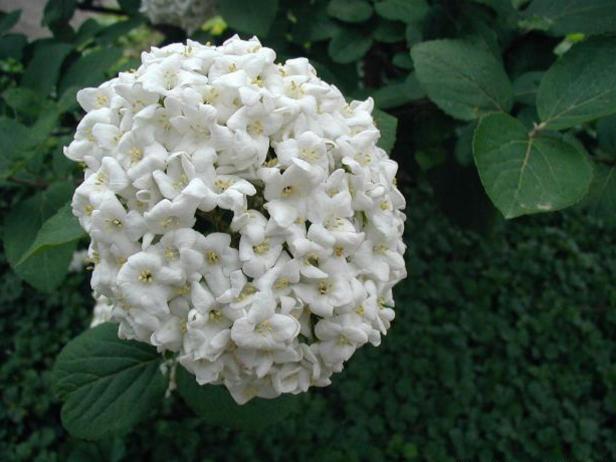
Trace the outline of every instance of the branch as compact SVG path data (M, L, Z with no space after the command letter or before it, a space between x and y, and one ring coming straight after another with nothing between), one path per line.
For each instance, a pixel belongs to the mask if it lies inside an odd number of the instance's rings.
M105 7L103 6L93 5L91 0L84 3L77 4L77 8L83 11L87 11L105 14L118 15L126 15L121 9Z
M7 178L7 180L16 184L22 185L39 188L47 188L49 184L46 181L42 180L29 180L12 176L11 176Z

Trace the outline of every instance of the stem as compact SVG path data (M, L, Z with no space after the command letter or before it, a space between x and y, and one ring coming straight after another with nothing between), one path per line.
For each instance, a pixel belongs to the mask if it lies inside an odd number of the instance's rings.
M546 122L542 122L541 124L533 123L533 128L529 133L529 138L535 138L546 126Z
M7 178L7 180L16 184L22 185L39 188L45 188L49 185L46 181L42 180L29 180L12 176L11 176Z

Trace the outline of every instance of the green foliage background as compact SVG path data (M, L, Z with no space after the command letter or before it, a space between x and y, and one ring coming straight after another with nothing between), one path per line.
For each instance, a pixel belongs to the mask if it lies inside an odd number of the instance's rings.
M183 31L168 25L150 25L138 11L139 0L119 0L119 8L103 8L102 15L74 29L68 23L76 8L91 9L96 2L85 0L48 0L43 20L53 36L35 41L11 31L19 13L0 13L0 224L4 252L0 257L0 461L257 460L573 461L616 461L616 244L616 107L616 4L614 0L250 0L218 0L219 17L192 35L193 40L219 42L237 31L245 37L255 33L283 59L307 55L322 77L353 98L374 97L378 110L374 116L384 136L380 143L400 163L399 184L408 199L407 255L409 278L397 288L397 321L379 349L365 347L357 353L330 387L305 394L293 415L260 433L230 430L199 417L174 394L126 436L90 443L69 437L60 422L60 403L51 391L51 369L60 350L89 324L92 306L88 273L66 274L71 254L86 243L66 205L81 173L60 154L82 114L74 101L74 92L138 65L140 49L187 38ZM563 213L503 220L563 208Z
M0 381L3 385L0 419L0 453L9 461L40 461L201 460L205 461L270 460L327 461L392 460L441 461L465 460L480 461L603 461L616 459L616 364L616 289L612 283L616 268L616 232L579 212L529 218L510 224L490 238L454 227L435 205L434 193L423 183L407 191L409 199L408 247L409 277L398 289L397 320L380 348L362 348L329 388L312 391L302 398L300 410L260 434L231 431L199 420L176 396L169 399L125 438L95 444L78 442L68 437L59 420L59 404L50 393L50 367L63 344L88 326L91 302L86 274L73 274L64 282L63 289L47 297L37 293L12 274L3 261L0 322L0 349L6 356L0 366Z

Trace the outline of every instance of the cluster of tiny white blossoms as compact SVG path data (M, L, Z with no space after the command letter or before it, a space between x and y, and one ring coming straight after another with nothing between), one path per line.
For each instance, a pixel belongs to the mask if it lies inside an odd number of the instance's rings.
M153 24L167 24L177 26L185 30L190 33L197 29L212 16L214 16L215 6L214 0L142 0L140 10L150 21Z
M96 296L104 296L122 338L139 340L176 354L179 362L196 376L198 383L224 384L239 404L256 396L270 398L329 384L332 373L340 371L356 349L367 343L378 346L394 317L392 287L405 276L403 232L405 200L394 184L397 166L376 143L380 135L371 116L373 100L347 102L337 88L320 80L306 58L297 58L276 65L274 51L261 45L256 38L246 41L233 37L217 48L189 41L143 52L141 67L95 87L81 90L76 97L87 113L78 126L74 141L64 150L67 157L85 164L85 179L75 192L72 209L92 239L88 254L94 265L91 283Z

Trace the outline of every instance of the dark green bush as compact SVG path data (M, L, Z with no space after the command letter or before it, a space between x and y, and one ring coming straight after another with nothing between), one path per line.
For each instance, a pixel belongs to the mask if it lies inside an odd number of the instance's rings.
M0 372L3 389L0 453L6 461L203 460L284 460L355 461L362 460L597 461L616 460L616 364L616 289L612 283L616 268L616 233L578 211L557 215L525 218L496 231L490 238L456 228L435 208L433 195L424 185L407 191L410 201L408 231L409 278L398 288L397 321L380 348L364 347L329 388L308 392L297 414L259 434L236 432L205 425L175 396L123 440L93 444L69 440L59 421L59 407L49 391L49 368L61 346L87 326L91 304L85 273L69 277L62 290L50 296L41 296L18 280L3 264L0 346L4 356Z

